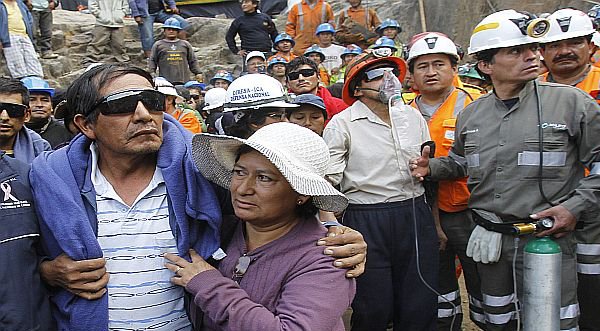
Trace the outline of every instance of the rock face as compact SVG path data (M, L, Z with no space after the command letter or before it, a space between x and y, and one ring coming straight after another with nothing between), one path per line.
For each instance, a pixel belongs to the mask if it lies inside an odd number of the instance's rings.
M472 29L483 17L497 10L512 8L536 13L551 12L561 7L572 6L586 11L593 5L584 1L554 0L532 0L528 1L506 0L487 0L483 1L463 0L423 0L427 31L439 31L445 33L466 49ZM54 13L54 31L52 41L54 51L61 56L57 59L41 59L46 77L53 86L68 86L72 80L82 73L87 64L85 58L87 45L91 42L95 19L92 15L56 9ZM192 33L189 40L195 48L197 56L208 80L218 69L225 69L237 73L241 70L241 59L229 51L224 38L232 19L189 17L192 27ZM411 36L422 31L418 0L391 1L387 0L363 0L363 5L375 9L382 20L388 18L398 19L403 28L401 39L405 41ZM137 25L133 19L126 19L126 24L123 30L127 50L133 64L142 67L146 67L146 62L142 54ZM348 5L346 1L334 0L330 2L336 13ZM286 15L282 14L274 19L280 31L284 30ZM3 54L0 58L0 75L9 76ZM161 38L160 24L155 24L155 38Z

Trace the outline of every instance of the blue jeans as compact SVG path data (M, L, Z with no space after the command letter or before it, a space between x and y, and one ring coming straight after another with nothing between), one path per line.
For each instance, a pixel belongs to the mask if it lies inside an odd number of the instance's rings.
M153 28L154 21L164 23L164 21L172 17L176 19L180 22L182 29L186 30L190 25L184 18L178 15L174 14L169 14L162 10L156 13L150 14L148 16L143 18L143 23L137 26L139 30L142 46L143 51L150 51L154 43Z

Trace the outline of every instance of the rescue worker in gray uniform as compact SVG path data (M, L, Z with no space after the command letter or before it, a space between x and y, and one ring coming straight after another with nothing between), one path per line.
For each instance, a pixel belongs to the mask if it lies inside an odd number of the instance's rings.
M547 30L548 23L544 26L530 16L511 10L505 10L490 15L477 25L471 37L469 53L475 55L479 71L494 84L494 91L469 104L459 115L455 133L455 142L448 156L429 160L427 147L421 157L411 161L411 169L414 176L420 179L428 175L434 180L468 176L468 186L471 192L469 203L476 224L468 243L467 254L476 261L481 282L487 330L516 330L520 315L517 309L522 293L523 248L534 235L517 237L499 232L507 230L507 223L550 217L554 219L553 227L537 235L554 235L562 251L562 269L560 322L562 330L576 330L578 322L577 282L574 238L572 232L584 213L598 212L600 192L600 109L594 100L581 90L568 86L536 81L540 60L538 41ZM516 279L513 278L513 257L516 253ZM590 169L590 176L584 177L585 168ZM513 280L517 288L515 294Z

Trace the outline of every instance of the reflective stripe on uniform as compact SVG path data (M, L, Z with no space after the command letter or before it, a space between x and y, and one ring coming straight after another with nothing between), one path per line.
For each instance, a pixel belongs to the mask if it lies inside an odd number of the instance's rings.
M600 162L595 162L591 164L590 174L596 175L600 175Z
M561 329L561 331L577 331L581 330L577 327L569 329Z
M485 318L487 322L498 325L502 325L507 324L510 320L515 319L516 319L516 315L515 312L511 312L502 314L493 314L485 312Z
M327 22L326 19L327 12L326 9L326 2L323 1L322 4L322 14L321 23L323 23Z
M504 296L495 296L484 294L483 295L483 301L485 305L493 307L502 307L513 303L515 299L515 297L514 293Z
M586 255L600 255L600 244L584 244L578 243L576 252L577 254Z
M459 91L454 107L453 112L453 117L457 117L461 110L462 111L465 107L465 102L467 98L467 94L461 91Z
M453 316L458 314L462 314L462 307L459 305L454 308L450 309L438 309L438 318L445 318Z
M438 296L438 303L446 303L449 301L451 302L456 300L456 299L460 297L460 293L458 289L457 291L452 292L444 294L445 295ZM445 298L446 300L443 299Z
M477 322L485 324L485 315L483 314L472 311L470 311L470 315L471 319Z
M579 314L580 312L578 303L576 303L565 307L561 307L560 310L560 319L570 319L575 318L580 315Z
M577 272L583 274L587 274L596 275L600 274L600 264L589 264L577 263Z
M543 152L543 166L550 167L554 167L565 166L566 162L567 154L566 152ZM540 162L540 156L539 152L528 151L524 151L518 154L518 166L539 166Z
M479 167L480 165L479 155L478 153L476 154L466 155L466 159L468 167Z
M483 302L474 297L470 295L469 296L469 301L470 305L472 305L479 308L483 308Z
M302 4L301 2L297 4L298 10L299 26L299 30L302 31L304 30L303 11L302 8Z

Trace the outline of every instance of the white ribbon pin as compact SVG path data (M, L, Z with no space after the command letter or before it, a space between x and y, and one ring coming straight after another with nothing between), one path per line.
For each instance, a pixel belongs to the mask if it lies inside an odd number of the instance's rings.
M0 188L4 193L4 197L3 201L11 200L14 202L19 202L19 200L11 194L12 188L8 182L4 182L0 184Z

